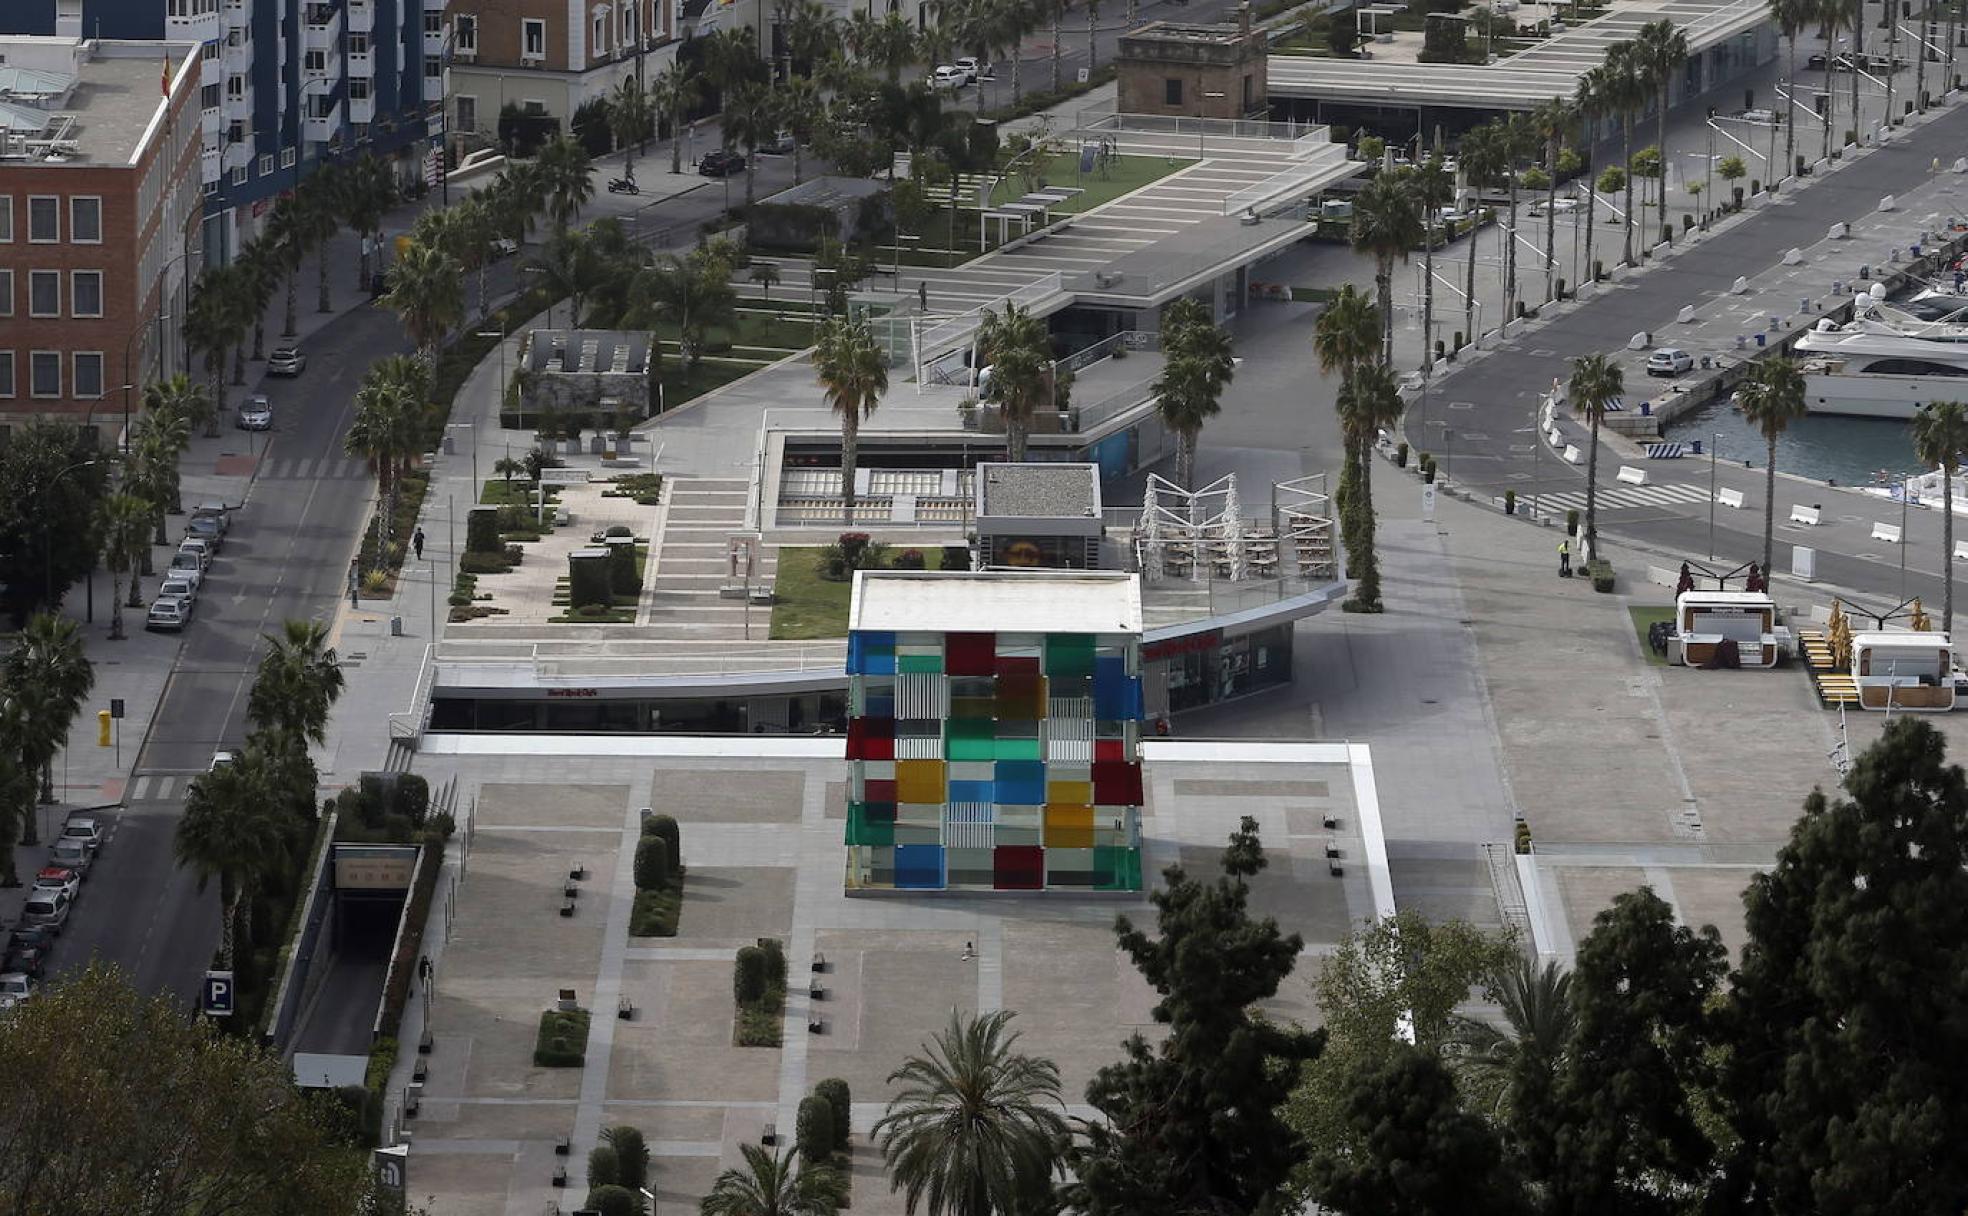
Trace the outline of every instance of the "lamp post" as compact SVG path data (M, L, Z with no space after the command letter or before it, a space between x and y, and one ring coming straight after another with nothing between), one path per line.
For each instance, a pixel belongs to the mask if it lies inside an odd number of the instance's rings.
M1716 465L1720 441L1722 437L1720 433L1716 433L1711 436L1711 486L1709 500L1708 561L1714 561L1715 512L1717 487L1716 476Z
M1198 92L1198 119L1199 159L1206 159L1206 119L1204 113L1206 100L1222 99L1228 95L1221 91L1207 91L1202 88L1201 78L1199 73L1197 88Z

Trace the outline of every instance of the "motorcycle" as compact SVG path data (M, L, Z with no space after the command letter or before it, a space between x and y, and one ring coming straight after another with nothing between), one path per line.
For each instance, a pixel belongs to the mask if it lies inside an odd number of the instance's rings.
M607 188L609 192L633 195L639 194L639 189L633 177L621 177L609 181Z

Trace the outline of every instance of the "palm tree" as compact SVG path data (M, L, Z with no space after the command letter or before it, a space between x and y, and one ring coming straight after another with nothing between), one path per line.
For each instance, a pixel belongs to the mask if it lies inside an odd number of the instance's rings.
M992 13L994 30L993 41L1009 58L1011 68L1012 104L1016 109L1022 97L1020 48L1023 40L1033 27L1038 14L1035 0L998 0L986 6Z
M842 490L845 524L853 525L859 424L873 414L889 384L887 361L867 322L835 317L824 322L817 337L814 364L827 404L840 422L842 437Z
M393 375L378 374L381 364L371 368L355 396L356 411L345 433L345 451L366 458L377 477L379 504L377 516L378 552L382 552L389 541L394 514L398 471L421 451L423 400L416 387Z
M579 142L564 134L549 142L541 151L534 166L547 201L547 211L557 232L564 233L581 208L592 198L591 159Z
M1550 1090L1570 1048L1577 1015L1569 998L1572 976L1552 960L1540 965L1520 956L1495 977L1492 985L1505 1025L1457 1017L1450 1041L1459 1071L1476 1094L1491 1095L1486 1116L1502 1120L1514 1105L1537 1102Z
M1763 360L1754 366L1736 394L1736 405L1746 420L1762 434L1766 441L1766 514L1763 543L1763 569L1767 578L1771 570L1774 528L1776 447L1778 439L1791 423L1807 414L1802 370L1795 360L1779 355Z
M1348 453L1353 482L1346 507L1354 517L1351 529L1342 529L1351 536L1348 547L1349 572L1354 579L1354 595L1341 606L1347 611L1375 613L1382 611L1376 547L1376 519L1371 492L1373 447L1381 429L1398 424L1404 405L1389 366L1371 363L1357 367L1351 378L1342 385L1335 401Z
M261 241L247 243L233 263L234 268L242 279L242 293L250 299L249 310L251 318L252 346L252 361L264 360L265 313L280 285L280 269L276 252Z
M65 746L69 730L94 684L93 666L85 654L78 622L57 614L43 612L30 618L5 660L6 682L31 696L40 729L28 732L21 762L28 772L41 772L42 802L53 802L52 758ZM35 843L31 817L24 843Z
M1380 318L1374 304L1351 283L1342 285L1334 298L1320 314L1314 326L1313 345L1321 372L1329 375L1336 372L1344 379L1350 379L1356 369L1374 361L1382 347Z
M112 612L110 638L118 641L125 637L122 612L121 578L127 573L131 575L129 587L130 607L142 607L141 588L135 573L140 553L148 549L153 510L152 502L127 491L108 496L101 504L102 524L101 531L103 559L112 576Z
M1522 113L1513 113L1497 118L1499 142L1505 155L1505 179L1508 214L1503 261L1504 270L1501 326L1516 317L1519 297L1517 270L1518 266L1518 225L1519 189L1522 178L1518 163L1534 153L1536 134L1529 117Z
M1690 47L1686 33L1667 18L1645 24L1638 33L1635 44L1644 78L1655 94L1657 115L1657 145L1666 155L1665 126L1674 77L1689 59ZM1658 204L1658 222L1664 234L1667 226L1665 168L1663 163L1662 187Z
M1455 180L1438 155L1432 155L1416 168L1411 177L1411 183L1424 220L1423 361L1424 374L1432 369L1434 358L1434 312L1435 278L1433 263L1434 246L1442 226L1441 209L1455 198Z
M1622 41L1608 48L1604 61L1606 100L1609 106L1620 113L1622 125L1622 166L1631 166L1633 128L1637 110L1645 104L1647 85L1635 43ZM1624 172L1625 182L1622 262L1633 265L1633 174Z
M36 708L9 685L0 682L0 888L15 888L21 885L14 863L15 842L34 835L36 784L34 772L20 763L21 748L18 741L36 728L32 720Z
M1554 299L1556 198L1561 151L1577 117L1576 111L1566 99L1553 97L1532 112L1531 124L1543 143L1547 177L1545 263L1545 300Z
M207 427L207 436L217 435L216 418L226 407L225 362L227 352L240 343L244 335L240 303L240 277L232 267L211 267L202 272L193 289L188 305L185 326L187 340L193 348L203 352L215 411Z
M1169 305L1163 316L1163 347L1165 355L1164 370L1151 389L1157 399L1157 411L1164 424L1177 435L1177 482L1186 489L1194 486L1197 439L1204 423L1220 411L1220 397L1234 376L1235 363L1229 331L1213 323L1205 304L1186 296Z
M1007 435L1008 460L1016 463L1025 460L1028 432L1040 402L1046 397L1051 364L1047 323L1009 301L1001 312L986 310L978 331L979 364L991 368L990 392L1000 402Z
M1045 0L1046 9L1050 25L1049 33L1052 46L1051 57L1051 74L1050 89L1056 94L1061 88L1062 46L1061 29L1062 17L1071 0Z
M399 317L421 355L434 367L436 348L446 333L463 320L462 269L444 250L412 241L389 271L389 288L381 302Z
M658 110L670 118L672 150L671 173L681 173L684 114L700 100L699 77L679 60L653 78L650 87L650 98Z
M297 336L297 274L308 248L306 219L297 196L289 195L276 201L268 216L267 226L256 242L263 244L270 258L285 278L285 306L282 336L291 339Z
M175 442L181 438L188 438L189 428L182 417L147 414L136 420L125 457L124 491L144 502L147 528L154 528L155 538L132 550L143 576L152 573L152 544L165 544L166 515L178 492L177 460L181 450Z
M272 810L274 803L266 776L266 760L257 747L250 747L233 763L198 776L190 786L173 842L174 857L195 874L201 893L211 877L219 878L222 909L221 968L230 967L234 956L235 930L250 943L252 894L263 876L277 869L287 849L287 836Z
M1592 150L1596 142L1598 119L1614 108L1609 97L1615 91L1607 70L1602 64L1589 69L1581 75L1573 105L1581 125L1584 166L1583 179L1586 185L1587 213L1584 218L1585 232L1584 267L1589 281L1597 283L1592 251L1596 212L1597 184L1594 174Z
M867 57L871 64L881 69L890 83L898 82L901 71L916 60L918 53L918 34L912 23L898 12L891 12L876 25Z
M1058 1070L1054 1062L1015 1051L1019 1033L1007 1029L1014 1014L1002 1010L979 1016L953 1011L948 1026L887 1079L902 1085L873 1130L891 1176L891 1189L902 1189L910 1213L922 1204L931 1216L982 1216L1019 1210L1021 1198L1044 1186L1052 1175L1057 1145L1066 1135Z
M333 705L346 684L336 650L328 644L328 627L323 621L287 619L279 636L268 635L256 678L249 694L248 717L258 728L282 732L318 745L325 742L325 731Z
M1372 254L1376 264L1375 280L1383 333L1381 362L1392 365L1393 268L1396 260L1406 261L1412 248L1423 240L1424 228L1419 194L1406 171L1384 171L1376 175L1355 198L1351 229L1351 245L1356 252Z
M650 121L651 108L649 95L643 90L637 78L631 75L623 78L613 92L608 95L607 110L610 130L617 145L624 150L625 160L624 175L632 180L635 145L644 136Z
M1467 132L1460 143L1460 160L1472 193L1496 184L1509 167L1499 125L1493 120ZM1477 228L1472 227L1464 287L1465 313L1465 332L1469 341L1473 342L1477 339L1475 315L1476 300ZM1476 211L1481 211L1480 193L1476 203Z
M780 111L774 91L764 85L748 82L734 88L725 106L722 129L724 140L742 145L746 149L745 204L749 209L754 200L757 147L776 135L780 125Z
M740 1144L745 1166L722 1171L698 1208L702 1216L833 1216L848 1199L847 1181L831 1168L815 1164L796 1169L796 1151L790 1147L778 1156L755 1144Z
M1943 522L1942 562L1944 593L1942 632L1951 636L1953 609L1953 480L1962 463L1963 452L1968 452L1968 407L1959 401L1929 402L1920 408L1914 419L1913 434L1916 453L1923 463L1940 468L1943 478L1942 518Z
M366 153L348 165L340 177L338 195L343 218L362 241L358 264L358 292L367 292L371 281L372 255L380 239L382 220L391 204L396 201L397 191L387 166L372 153Z
M680 356L687 372L699 366L710 328L729 325L735 312L736 296L730 281L730 264L703 246L682 260L671 254L658 255L651 265L637 272L629 287L622 324L631 327L652 326L665 319L677 326Z
M1601 353L1575 357L1567 391L1574 410L1587 418L1590 427L1585 532L1585 558L1596 558L1596 475L1598 459L1600 426L1609 404L1623 393L1623 373L1621 367Z
M316 255L318 280L318 313L332 312L327 257L330 243L340 227L344 173L339 165L328 163L320 166L295 195L300 203L298 215L305 246Z
M822 97L818 86L809 78L797 77L778 86L776 95L782 107L781 124L794 136L793 153L795 186L803 181L803 146L809 141L822 110Z
M1816 7L1815 0L1768 0L1770 14L1777 24L1787 43L1788 59L1786 78L1791 88L1795 89L1798 37L1814 18ZM1785 141L1786 156L1782 173L1776 176L1782 178L1794 172L1796 163L1794 148L1794 116L1797 103L1794 97L1785 98L1784 109Z

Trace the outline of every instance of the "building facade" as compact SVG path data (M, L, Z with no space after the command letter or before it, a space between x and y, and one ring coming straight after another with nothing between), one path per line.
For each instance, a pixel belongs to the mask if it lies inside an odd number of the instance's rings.
M200 253L200 47L189 42L133 42L52 37L0 38L0 294L0 420L56 416L115 434L133 404L133 387L182 362L181 309L189 266L195 269Z
M846 888L853 890L1139 890L1141 886L1141 601L1138 575L1100 571L958 572L861 571L855 577L846 666L849 682Z
M577 109L586 102L604 96L625 78L640 74L645 83L673 60L683 0L455 0L451 7L451 79L446 100L448 127L462 141L486 142L496 137L499 112L510 103L529 113L553 117L565 131Z
M427 176L426 156L432 135L440 133L447 38L445 0L8 0L0 6L0 32L130 40L178 39L199 45L202 69L197 103L200 143L198 170L204 213L203 253L213 265L228 261L259 230L273 201L325 160L373 153L390 161L405 184Z
M1120 113L1239 120L1268 106L1268 33L1253 27L1248 4L1240 6L1235 24L1188 24L1158 20L1121 37L1116 58Z

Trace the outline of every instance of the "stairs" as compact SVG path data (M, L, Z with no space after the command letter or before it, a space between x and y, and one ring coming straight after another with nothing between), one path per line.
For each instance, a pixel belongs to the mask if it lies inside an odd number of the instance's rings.
M1837 669L1828 638L1822 630L1798 631L1800 647L1805 663L1821 703L1827 708L1859 705L1859 696L1856 684L1850 673Z
M764 640L769 632L770 607L720 597L721 588L732 582L729 539L744 531L750 482L741 478L678 478L669 481L654 565L644 589L637 625L655 627L663 638L694 642L745 641L748 615L752 640ZM762 545L753 584L770 587L776 571L776 548Z

